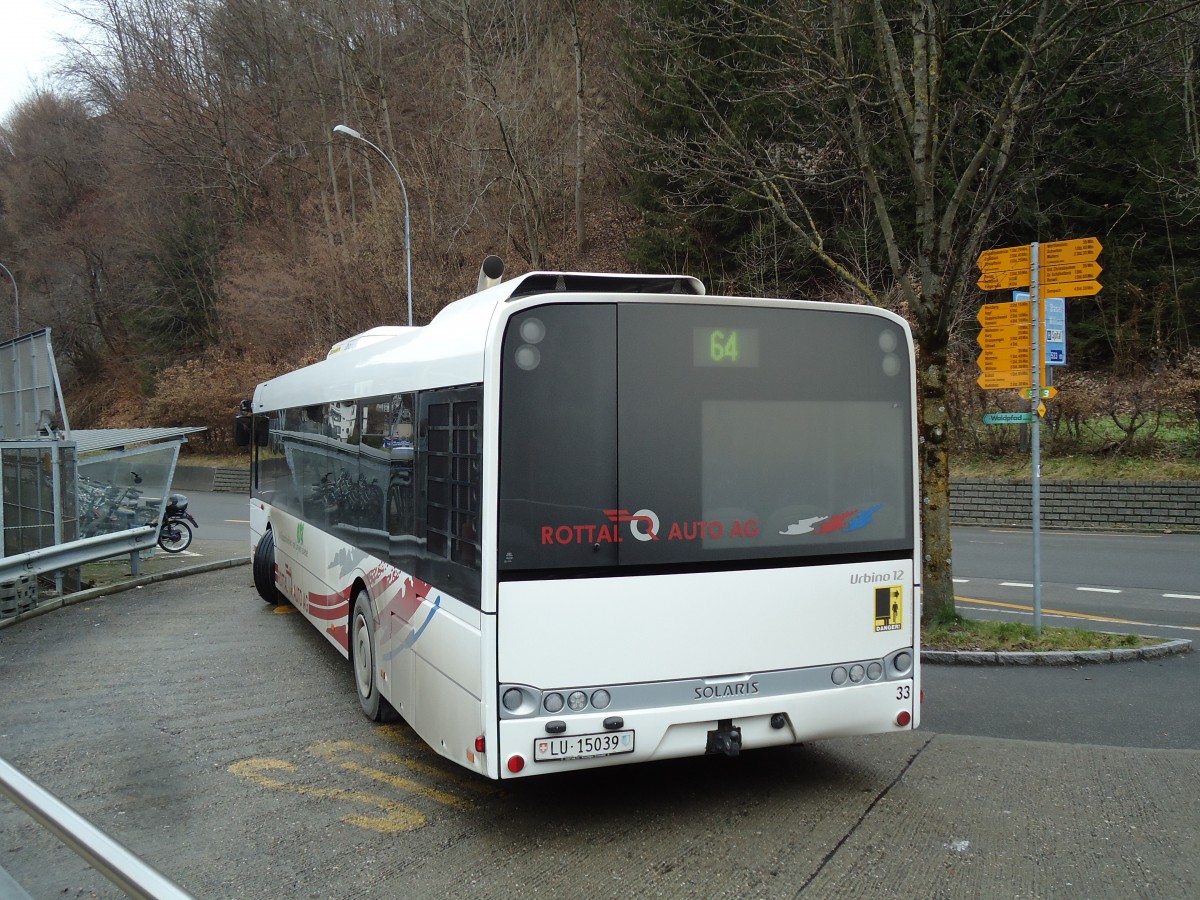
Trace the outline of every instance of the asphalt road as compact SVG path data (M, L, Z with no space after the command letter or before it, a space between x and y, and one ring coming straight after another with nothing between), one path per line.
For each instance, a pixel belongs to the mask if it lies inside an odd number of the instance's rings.
M728 758L704 758L497 785L457 771L415 740L403 725L375 726L361 717L346 664L300 617L257 600L245 565L121 592L0 629L0 754L199 898L477 897L727 898L994 897L1185 898L1200 894L1197 814L1190 801L1200 772L1200 751L1141 749L1162 743L1145 717L1147 692L1161 691L1192 659L1078 670L1004 670L926 669L926 723L918 733L837 740ZM0 862L35 898L120 896L119 892L8 804L0 803ZM1045 700L1060 695L1083 708L1120 703L1124 716L1102 717L1106 730L1091 736L1058 723L1049 740L1026 741L1061 712ZM974 736L977 724L948 711L961 706L1008 732L1005 739Z
M222 492L203 492L193 491L186 494L189 500L189 512L198 520L200 527L196 532L196 539L243 542L249 554L249 499L246 495Z
M1200 640L1200 534L1043 532L1041 540L1043 624ZM973 618L1013 618L1030 621L1033 603L1032 569L1033 549L1029 530L960 528L953 531L955 590L960 611Z

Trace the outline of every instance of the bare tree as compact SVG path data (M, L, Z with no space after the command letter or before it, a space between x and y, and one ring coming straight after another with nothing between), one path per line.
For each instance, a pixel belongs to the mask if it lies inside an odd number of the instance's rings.
M1094 79L1121 77L1127 35L1152 23L1167 24L1189 3L1130 3L1125 0L1006 0L989 4L962 4L941 0L786 0L768 5L728 0L701 16L646 16L640 23L647 50L642 65L668 79L686 79L679 112L695 129L675 134L658 148L656 165L680 187L679 203L709 202L734 188L776 219L810 258L820 261L860 298L882 305L894 298L912 324L919 347L920 465L922 479L925 616L953 607L949 505L947 357L952 325L964 303L973 298L974 260L1008 204L1018 202L1030 173L1018 167L1023 152L1055 128L1055 111L1065 96L1084 103ZM831 210L853 207L861 196L871 214L862 237L887 263L886 271L870 271L831 215ZM676 65L682 55L715 47L723 48L707 67ZM752 128L741 117L748 106L760 114Z

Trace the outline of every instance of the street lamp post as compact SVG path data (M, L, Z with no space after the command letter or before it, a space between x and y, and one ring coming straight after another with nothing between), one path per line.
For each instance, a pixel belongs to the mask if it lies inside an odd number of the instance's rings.
M15 326L14 339L20 337L19 297L19 293L16 280L11 271L1 262L0 267L8 276L12 282L14 295L14 320Z
M397 166L390 156L378 146L366 138L360 133L344 124L334 126L333 131L350 137L360 141L373 149L386 160L394 173L401 186L404 201L405 213L405 240L407 275L408 325L412 327L412 300L410 222L409 205L406 186Z

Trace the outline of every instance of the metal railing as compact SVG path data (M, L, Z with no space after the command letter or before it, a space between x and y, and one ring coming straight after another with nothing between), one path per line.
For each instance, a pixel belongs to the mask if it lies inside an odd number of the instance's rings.
M134 574L138 574L138 552L153 547L157 541L158 525L146 525L129 529L55 545L0 559L0 582L12 580L22 575L37 575L75 567L88 563L130 553Z
M49 793L4 760L0 758L0 791L130 897L139 900L193 900L192 896L91 823L53 795Z
M147 525L30 551L0 559L0 622L7 623L38 606L37 576L80 566L84 564L126 554L130 555L131 573L136 576L140 574L140 551L154 547L157 540L158 526Z

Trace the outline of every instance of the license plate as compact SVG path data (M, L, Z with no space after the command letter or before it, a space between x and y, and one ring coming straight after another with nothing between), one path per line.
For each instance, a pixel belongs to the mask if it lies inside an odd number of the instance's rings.
M630 730L579 735L565 735L540 739L534 742L534 757L536 761L551 761L599 757L616 754L633 752L635 731Z

